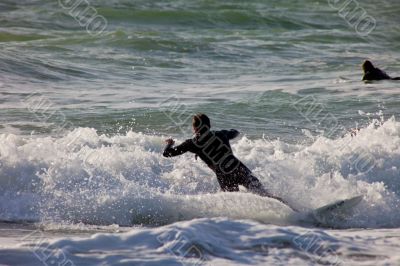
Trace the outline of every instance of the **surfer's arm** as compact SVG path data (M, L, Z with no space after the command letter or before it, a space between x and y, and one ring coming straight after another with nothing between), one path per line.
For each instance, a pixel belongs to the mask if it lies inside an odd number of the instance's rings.
M174 143L172 140L167 140L167 144L164 150L163 155L165 157L172 157L180 155L189 151L190 146L193 140L189 139L187 140L181 144L175 147L173 147Z
M240 134L239 131L238 131L234 129L229 129L231 130L221 130L224 135L230 140L230 139L234 139L235 138Z
M385 72L378 68L375 68L370 71L366 71L364 75L362 80L368 80L366 81L373 80L378 80L393 79Z
M391 78L385 71L378 69L383 80L384 79L391 79Z

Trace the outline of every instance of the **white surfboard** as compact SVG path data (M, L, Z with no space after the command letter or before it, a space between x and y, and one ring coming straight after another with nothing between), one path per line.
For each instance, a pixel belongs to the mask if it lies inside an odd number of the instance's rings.
M354 209L354 207L358 205L363 199L363 195L359 195L352 198L347 199L338 201L324 206L317 209L311 212L312 216L318 225L332 227L337 222L344 219L350 215Z

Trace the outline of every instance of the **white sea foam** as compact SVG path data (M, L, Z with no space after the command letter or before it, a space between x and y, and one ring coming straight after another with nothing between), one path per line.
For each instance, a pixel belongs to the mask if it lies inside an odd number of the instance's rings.
M22 236L19 242L12 245L1 245L0 254L0 262L12 265L41 265L45 263L53 265L207 265L370 265L397 265L400 260L398 243L397 239L398 229L350 230L342 230L332 231L291 226L284 226L268 225L248 220L234 220L226 218L204 218L178 222L165 226L153 228L135 228L119 233L97 233L90 236L74 235L55 237L44 231L33 231Z
M241 219L253 219L264 223L283 224L299 224L303 220L284 205L274 200L246 193L220 193L213 173L201 162L195 160L191 153L175 158L162 158L163 138L134 132L115 136L98 135L94 129L78 128L60 138L48 137L23 137L11 134L0 134L0 192L0 219L12 221L23 220L83 223L100 225L115 224L123 225L140 224L166 224L182 220L220 216ZM294 206L304 212L337 200L363 194L365 199L356 207L352 216L338 222L337 227L400 227L400 216L397 211L399 206L400 189L398 182L400 163L400 123L393 118L378 126L374 123L359 131L355 137L347 136L335 140L319 137L311 144L290 144L277 140L269 141L262 139L251 140L243 136L233 143L233 148L238 157L246 164L271 192L285 199Z

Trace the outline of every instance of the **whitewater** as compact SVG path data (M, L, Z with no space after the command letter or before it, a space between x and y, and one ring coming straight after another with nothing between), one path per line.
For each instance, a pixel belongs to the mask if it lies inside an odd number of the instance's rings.
M400 123L393 117L385 121L376 120L353 136L349 134L337 139L319 137L309 144L288 144L278 140L250 139L244 135L233 143L233 150L244 163L249 166L271 192L284 198L301 211L297 214L280 202L241 191L236 193L218 193L218 185L212 172L192 155L185 155L180 158L168 159L162 157L163 137L134 132L112 136L100 135L92 128L78 128L60 137L23 137L11 134L0 134L1 172L1 200L2 228L6 234L2 238L7 240L10 225L21 224L10 242L2 241L0 254L2 262L14 265L40 265L41 260L56 261L64 256L76 265L95 264L141 264L174 265L182 262L189 265L204 263L212 265L267 263L286 265L311 264L318 263L334 265L342 261L347 265L369 265L373 260L379 265L394 265L400 259L391 255L399 251L398 239L400 222L399 208L399 192L397 182L400 164ZM364 198L349 216L331 222L328 230L316 227L304 214L325 204L362 194ZM351 158L360 157L365 150L370 151L368 156L374 160L365 173L356 170Z

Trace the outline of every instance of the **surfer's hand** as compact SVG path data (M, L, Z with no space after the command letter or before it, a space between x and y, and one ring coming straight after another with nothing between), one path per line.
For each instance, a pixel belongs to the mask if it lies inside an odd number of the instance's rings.
M173 145L175 143L173 139L171 137L170 139L166 139L165 142L169 145Z

